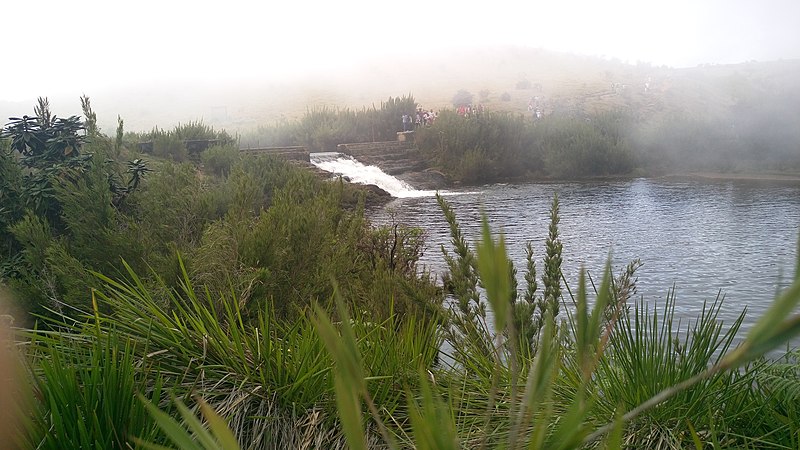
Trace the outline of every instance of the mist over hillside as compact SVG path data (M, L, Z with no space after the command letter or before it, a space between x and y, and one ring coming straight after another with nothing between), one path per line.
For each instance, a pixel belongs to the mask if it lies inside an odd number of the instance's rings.
M621 112L630 122L629 136L636 147L674 153L675 161L702 150L696 142L729 142L730 155L750 162L764 158L759 152L790 157L800 150L800 64L800 60L756 62L677 69L640 63L632 65L620 61L527 48L503 46L454 51L445 54L420 51L419 55L371 60L346 70L280 81L243 77L240 82L198 83L192 81L132 86L128 88L84 93L90 97L102 131L112 134L118 115L124 119L126 131L147 131L156 126L163 128L198 120L240 135L279 120L299 118L308 110L325 107L359 109L377 104L391 96L411 94L422 107L437 109L452 107L454 93L464 89L489 110L528 113L532 98L545 115L566 115L582 117L609 111ZM81 113L78 98L49 97L54 111L62 116ZM0 116L7 117L31 114L35 98L27 102L0 102Z

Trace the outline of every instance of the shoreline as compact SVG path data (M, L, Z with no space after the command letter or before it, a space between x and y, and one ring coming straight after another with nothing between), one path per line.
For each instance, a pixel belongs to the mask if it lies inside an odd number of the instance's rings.
M702 180L715 181L740 181L767 182L800 183L800 173L784 173L766 172L762 173L756 172L734 173L714 172L689 172L687 173L680 173L665 175L656 178L669 178Z
M697 171L699 172L680 172L660 174L597 176L578 178L551 178L519 177L493 181L487 184L508 183L550 183L593 182L631 180L640 178L657 180L658 179L713 181L771 182L788 183L800 183L800 173L756 172L733 173ZM456 187L473 186L472 184L455 182L450 182L447 187Z
M653 180L673 180L715 182L731 182L781 184L800 184L800 173L753 172L737 173L713 172L679 172L659 175L619 176L604 176L580 178L556 179L550 179L521 177L495 181L486 184L564 183L585 183L630 180L641 178ZM447 179L446 175L434 168L421 171L410 171L393 176L410 184L414 188L420 190L436 190L475 187L485 185L454 182ZM371 197L372 203L381 204L393 198L389 193L374 185L366 185L365 189Z

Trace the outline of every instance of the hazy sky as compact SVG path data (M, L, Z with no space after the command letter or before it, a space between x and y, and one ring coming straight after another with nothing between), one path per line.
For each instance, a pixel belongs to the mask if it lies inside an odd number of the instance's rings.
M449 0L341 0L309 1L299 0L225 1L141 0L137 1L95 0L3 2L0 26L3 63L0 70L0 100L27 100L40 96L92 94L110 88L134 88L138 85L181 80L227 83L258 78L289 79L341 71L373 59L458 47L510 44L616 58L633 63L641 61L677 67L711 63L800 58L800 0L608 0L495 0L491 1Z

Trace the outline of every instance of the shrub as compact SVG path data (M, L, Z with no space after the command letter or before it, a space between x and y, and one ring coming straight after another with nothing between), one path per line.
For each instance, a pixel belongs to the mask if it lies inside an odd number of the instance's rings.
M177 162L184 162L188 161L188 150L180 138L174 134L168 133L157 133L153 139L153 155L158 157Z
M174 135L177 139L182 141L189 140L205 140L218 141L218 145L233 145L236 140L224 130L217 131L212 127L205 125L202 121L190 122L184 124L178 124L169 134Z
M149 364L136 371L135 344L114 332L104 336L96 329L89 327L70 330L55 322L50 328L60 329L61 333L29 333L28 355L31 361L31 382L38 401L32 403L32 417L27 418L27 428L22 439L25 448L57 449L62 448L93 448L120 449L133 448L136 438L158 443L163 439L154 421L146 411L144 404L137 398L137 394L149 394L149 398L156 402L161 399L161 375L152 372Z
M624 174L630 172L635 166L633 154L621 131L623 119L611 114L594 116L589 121L564 117L550 118L543 127L542 147L545 167L550 175L561 178L581 177L603 175Z
M456 93L452 99L452 103L455 107L466 106L473 103L473 95L469 91L462 89Z
M386 141L396 139L396 132L402 129L401 118L403 114L413 114L418 107L412 95L397 97L389 97L387 101L381 102L380 108L372 107L359 110L322 108L307 111L299 121L280 121L271 126L262 126L254 133L243 138L241 143L245 147L277 146L288 145L302 145L311 151L335 151L339 143Z
M23 174L13 154L8 150L7 141L0 139L0 255L10 255L15 245L14 240L8 231L9 227L21 218L24 207L21 196L22 178ZM4 279L7 271L0 269L0 282ZM5 259L1 256L0 263Z
M240 151L232 145L216 145L209 148L201 153L201 160L205 168L217 176L226 176L231 173L231 169L241 156Z
M500 97L500 100L504 102L508 102L511 101L511 97L510 93L506 91L507 92L503 92Z
M466 151L463 156L455 172L455 177L463 182L473 184L483 183L493 179L493 174L486 168L493 167L492 163L483 150L478 148L474 148Z
M443 111L432 127L419 130L416 141L422 153L430 158L434 164L457 180L472 183L486 182L521 176L542 169L541 161L538 131L532 124L519 115L500 113L488 113L474 120L461 117L451 111Z

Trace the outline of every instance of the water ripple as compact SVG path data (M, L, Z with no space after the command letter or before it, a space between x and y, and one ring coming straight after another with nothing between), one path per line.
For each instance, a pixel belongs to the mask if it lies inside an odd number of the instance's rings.
M563 272L569 283L574 285L581 266L598 276L610 254L616 272L636 257L645 264L639 269L639 293L646 301L662 303L670 289L676 289L676 311L679 316L694 318L702 309L704 301L713 300L720 292L726 297L723 320L731 321L747 306L751 320L764 311L780 288L785 287L794 269L800 220L800 187L739 182L684 182L638 179L618 182L490 185L482 187L479 192L466 192L448 198L468 239L474 241L479 235L481 211L485 212L492 228L505 234L510 256L519 269L520 282L525 261L524 244L532 240L540 268L549 221L549 209L554 192L559 194L561 214L560 232L563 245ZM387 223L393 219L427 230L427 247L421 263L438 275L447 269L438 247L450 248L447 226L434 197L397 199L369 214L374 223Z

